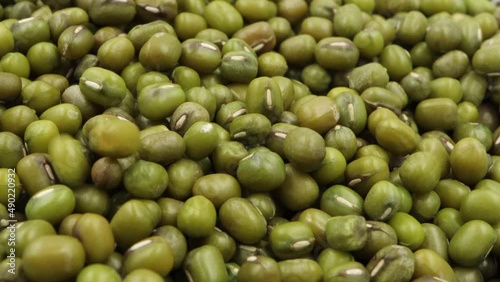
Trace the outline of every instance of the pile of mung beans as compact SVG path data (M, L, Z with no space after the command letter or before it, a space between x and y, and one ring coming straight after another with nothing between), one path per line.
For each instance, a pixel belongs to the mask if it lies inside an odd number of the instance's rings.
M500 282L500 8L495 1L475 0L1 0L0 13L0 281L33 282L385 282Z

